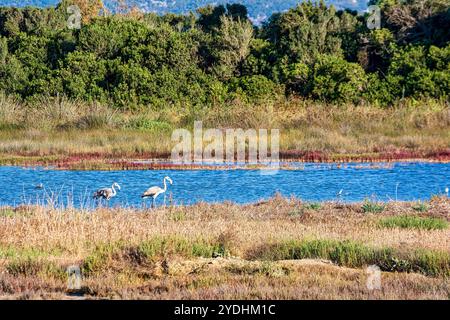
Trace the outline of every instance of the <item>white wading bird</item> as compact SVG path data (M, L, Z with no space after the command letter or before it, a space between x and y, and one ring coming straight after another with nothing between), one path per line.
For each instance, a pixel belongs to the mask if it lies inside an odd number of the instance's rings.
M114 182L111 188L103 188L98 190L93 194L93 198L97 200L100 199L110 200L112 197L116 196L117 192L116 193L115 187L117 187L119 191L121 189L119 184L116 182Z
M151 187L144 192L141 196L144 199L151 197L153 198L152 203L152 207L156 206L155 205L155 201L158 195L159 195L166 192L167 188L166 181L167 180L172 186L173 182L170 177L166 176L163 180L164 186L163 190L161 187L157 186L155 186Z

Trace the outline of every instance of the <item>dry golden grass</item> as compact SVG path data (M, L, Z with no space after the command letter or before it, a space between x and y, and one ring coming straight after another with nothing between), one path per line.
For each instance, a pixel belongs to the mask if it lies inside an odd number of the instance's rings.
M198 300L209 299L449 299L450 283L447 279L430 278L418 274L392 273L382 272L382 290L368 290L366 286L367 276L365 270L345 268L315 261L281 261L270 264L258 262L254 263L232 259L199 259L195 261L189 261L190 266L175 274L154 272L149 276L136 270L126 269L119 272L107 272L84 279L83 299L109 298L114 299L194 299ZM6 275L3 280L4 291L0 294L0 298L9 299L27 298L32 299L79 299L79 296L69 296L65 294L66 284L64 280L42 280L30 277L13 277ZM175 262L175 268L179 265Z
M298 200L276 197L268 201L244 206L227 203L214 205L202 204L185 207L170 207L144 211L128 209L100 209L90 212L33 207L0 210L0 296L7 298L67 298L65 267L74 264L80 265L84 273L82 292L85 298L158 298L226 299L247 298L298 299L423 299L448 299L450 295L449 276L426 276L413 273L400 273L382 272L382 291L368 291L365 285L366 276L363 262L359 269L347 268L345 262L337 264L316 260L267 260L254 254L260 249L269 250L273 244L315 241L337 241L345 246L354 243L376 250L387 248L397 253L425 252L424 261L433 267L435 262L447 269L435 269L446 274L450 269L450 229L428 230L397 228L381 228L378 222L383 217L394 215L416 215L450 220L450 202L448 198L434 198L429 204L428 211L418 214L411 203L389 203L382 214L363 213L360 204L347 205L325 202L320 208L307 205Z
M331 155L335 154L358 155L365 154L369 157L374 154L404 150L411 152L428 153L450 149L450 109L447 103L430 100L414 101L404 101L391 108L380 108L375 106L327 105L306 100L282 99L257 105L235 103L231 105L203 108L187 107L183 109L171 106L161 110L146 109L134 114L120 112L110 107L94 103L71 102L64 99L36 102L32 105L24 104L0 95L0 157L5 158L20 155L59 156L97 153L102 155L135 157L147 154L169 154L175 143L171 141L171 131L176 128L192 128L194 120L203 120L203 128L277 128L281 130L280 151L320 151Z

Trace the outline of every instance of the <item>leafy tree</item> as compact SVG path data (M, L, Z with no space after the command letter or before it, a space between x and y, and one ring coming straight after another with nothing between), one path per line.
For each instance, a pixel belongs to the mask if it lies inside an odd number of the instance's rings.
M242 97L246 98L250 101L258 101L270 99L273 94L276 90L276 85L269 79L262 75L255 75L253 76L246 76L237 78L233 78L230 84L231 91L238 93Z
M77 99L94 100L104 101L106 98L106 85L107 63L104 59L99 59L94 53L75 51L76 52L69 53L63 63L60 71L60 75L62 79L64 90L69 97Z
M214 72L223 80L228 80L232 75L236 73L238 68L250 52L250 45L253 34L253 28L249 21L238 18L237 20L227 16L222 16L220 26L217 30L214 40L214 44L213 55L215 59Z
M307 97L333 103L370 101L384 106L404 97L430 97L448 100L450 84L450 49L449 30L450 4L444 0L372 0L382 7L382 29L369 31L365 25L365 17L348 10L338 11L322 2L307 1L285 12L273 15L262 27L255 27L249 20L246 7L239 4L208 6L188 15L140 13L127 6L114 15L107 13L100 0L63 0L57 7L44 9L30 8L0 8L0 92L26 99L33 99L45 96L65 95L74 99L109 101L122 109L163 108L169 104L183 106L201 106L225 103L236 96L249 102L269 99L282 93ZM83 21L81 30L70 30L67 25L67 6L77 4L82 11Z
M60 7L56 8L52 8L40 9L31 7L19 8L0 7L0 35L11 37L18 36L20 33L33 34L42 36L56 30L62 29L65 25L65 17Z
M403 44L410 43L432 44L441 46L446 44L450 39L450 9L448 0L377 0L370 3L377 4L382 8L383 25L392 31L395 35L397 41Z
M373 72L377 71L386 72L393 52L395 49L395 41L394 36L391 31L385 28L376 30L372 30L360 36L362 44L357 54L359 63L366 71Z
M311 93L313 97L324 101L349 102L358 103L360 100L367 84L367 79L364 71L358 64L348 62L341 58L330 55L320 55L313 67L311 80Z
M263 32L263 36L271 42L277 50L279 57L287 56L287 63L296 62L311 64L319 54L325 54L327 53L342 56L341 40L336 34L339 28L339 19L334 8L326 6L322 0L317 6L310 1L307 1L294 8L282 14L277 14L271 17Z
M223 5L215 6L209 5L198 9L197 11L200 16L197 22L200 27L206 32L211 32L220 26L220 20L222 16L226 13L226 9Z
M442 97L448 97L450 92L450 44L444 48L440 48L433 46L427 48L423 46L413 45L398 49L393 56L388 71L389 76L398 78L397 90L402 89L402 96L412 96L417 97L424 96L428 96L437 98Z

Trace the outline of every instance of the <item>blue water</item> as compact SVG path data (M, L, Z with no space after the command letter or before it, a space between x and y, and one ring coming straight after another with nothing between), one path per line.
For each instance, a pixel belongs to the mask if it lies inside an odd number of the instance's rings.
M115 198L111 199L109 206L129 206L138 207L142 206L140 194L148 188L155 185L162 186L162 178L167 175L173 179L174 184L168 187L166 194L166 204L191 204L202 201L211 203L215 202L230 201L238 203L249 203L269 198L278 192L285 196L294 196L307 201L317 201L336 200L348 202L362 201L367 198L379 201L400 200L427 200L434 194L443 194L446 187L450 187L450 164L413 162L405 163L381 164L381 168L373 168L373 164L361 164L351 163L343 165L339 168L336 164L298 164L302 170L281 170L275 173L257 170L203 170L197 171L175 170L119 171L63 171L38 168L0 167L0 205L45 204L50 200L54 201L53 205L60 206L71 204L77 207L88 207L94 205L90 195L99 187L110 187L113 182L118 182L122 187ZM163 204L165 197L161 195L157 200L158 205ZM43 184L44 189L36 189L37 184Z

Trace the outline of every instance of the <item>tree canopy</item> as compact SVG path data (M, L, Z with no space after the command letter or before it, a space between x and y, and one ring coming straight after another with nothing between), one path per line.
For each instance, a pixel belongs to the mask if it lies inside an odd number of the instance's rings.
M185 104L206 106L238 97L247 101L267 99L279 94L301 96L327 102L374 102L384 106L406 97L448 99L450 87L450 4L444 0L377 0L370 3L379 5L382 11L382 29L368 30L365 16L349 10L339 11L321 2L306 1L285 12L275 14L259 28L251 24L245 6L238 4L205 7L186 15L137 14L131 9L112 15L102 8L101 0L64 0L57 7L44 9L0 7L0 91L24 100L31 100L44 96L66 95L70 98L92 101L107 101L122 109L138 109L148 106L162 108L168 104ZM66 7L77 4L82 12L81 29L71 29L66 25L70 15Z

